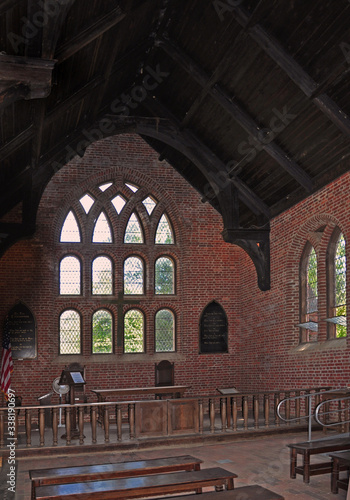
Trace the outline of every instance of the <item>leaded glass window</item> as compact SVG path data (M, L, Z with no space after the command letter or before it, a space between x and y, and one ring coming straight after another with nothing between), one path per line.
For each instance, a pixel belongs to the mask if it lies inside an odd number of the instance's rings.
M87 194L86 194L79 200L84 209L85 213L88 214L95 201L94 199L91 195Z
M170 258L166 257L161 257L156 260L155 267L155 294L174 294L175 292L174 267L174 263Z
M107 190L110 186L112 186L113 183L112 182L108 182L108 183L101 184L99 187L99 189L103 192Z
M310 317L313 313L317 314L318 308L318 300L317 283L318 285L317 276L317 258L316 253L313 247L312 248L309 255L307 269L307 308L306 312Z
M142 201L142 202L146 209L149 215L151 215L157 203L156 202L152 197L149 196Z
M126 186L133 192L134 192L134 193L138 191L139 187L137 185L130 183L125 183Z
M60 291L60 295L80 295L81 291L81 265L80 261L77 257L73 256L66 256L61 260L60 265L59 281Z
M124 353L139 353L144 352L144 318L143 313L139 310L135 309L131 309L125 314L124 319Z
M93 314L92 323L92 350L93 354L104 353L113 353L113 337L112 316L110 312L106 310L102 309L97 311Z
M74 310L65 310L60 316L60 343L59 341L60 354L81 354L81 323L80 316L78 312Z
M314 247L308 242L305 247L301 261L300 274L300 291L301 305L300 316L301 342L312 342L317 341L318 327L318 280L317 269L318 265L317 260L317 256Z
M92 241L95 243L111 243L112 241L112 234L111 230L110 225L104 212L101 212L96 222L94 229Z
M130 216L125 232L124 241L124 243L143 243L143 234L140 222L135 212Z
M67 216L62 227L60 238L60 242L80 242L81 240L80 229L73 211L69 211Z
M92 295L109 295L113 293L113 286L112 263L108 257L100 256L95 258L92 264Z
M157 312L155 319L155 348L156 352L166 352L175 351L175 321L174 314L169 309L164 309Z
M346 308L346 246L343 234L341 233L337 242L334 262L335 296L335 307L334 316L339 319L335 322L336 326L336 338L347 336L346 317L347 313Z
M124 197L118 194L118 195L111 200L112 203L118 215L120 214L124 207L126 203L126 201Z
M155 242L157 244L173 244L174 242L173 232L168 217L164 214L163 214L159 222L156 233Z
M124 294L128 295L129 294L144 294L144 276L143 261L138 257L133 256L126 259L124 263Z

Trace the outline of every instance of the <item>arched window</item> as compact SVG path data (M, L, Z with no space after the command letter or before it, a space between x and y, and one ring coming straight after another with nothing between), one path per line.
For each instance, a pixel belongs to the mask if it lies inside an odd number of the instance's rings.
M101 212L97 220L94 228L92 241L95 243L111 243L112 241L112 234L109 222L108 221L107 217L104 212Z
M301 334L301 342L308 342L317 341L318 323L318 289L317 266L317 256L314 247L309 243L307 243L302 256L300 270L300 284L301 306L301 316L300 320Z
M163 214L159 221L156 233L155 239L155 243L158 244L172 244L174 243L174 239L173 232L170 222L166 214Z
M125 232L124 241L124 243L135 243L139 244L144 242L143 234L140 222L135 212L130 216Z
M113 285L112 264L111 259L105 256L100 256L95 258L92 264L92 295L109 295L113 293Z
M118 194L118 195L114 197L111 201L118 215L120 214L124 207L126 203L126 199L122 196Z
M175 351L175 317L172 311L166 309L162 309L157 312L155 318L155 352L170 352Z
M174 266L174 262L170 258L166 257L161 257L156 260L155 265L155 293L160 295L165 294L174 294L175 292Z
M144 352L144 315L140 310L136 309L129 309L124 316L124 353L139 353Z
M339 338L347 336L347 319L346 296L346 244L344 236L337 228L333 234L330 243L327 256L328 260L327 264L328 276L328 316L327 321L329 324L328 334L330 338Z
M92 354L107 353L113 353L113 322L111 313L106 310L102 309L97 311L93 314L92 321Z
M133 256L126 259L124 263L124 294L127 295L142 295L144 292L144 273L143 262L141 258Z
M59 354L81 354L81 323L80 314L74 310L70 309L65 311L60 315L59 326L60 331L59 346Z
M59 281L60 291L60 295L81 295L81 265L80 261L77 257L73 256L66 256L61 260L60 264Z
M60 242L81 242L81 238L79 226L76 218L73 211L69 211L69 212L63 224L61 231L60 238Z

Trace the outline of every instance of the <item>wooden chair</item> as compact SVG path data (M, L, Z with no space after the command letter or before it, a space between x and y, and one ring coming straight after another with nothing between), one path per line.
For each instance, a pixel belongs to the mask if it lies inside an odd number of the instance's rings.
M164 360L155 364L155 387L164 386L174 386L174 363L172 363L167 360Z

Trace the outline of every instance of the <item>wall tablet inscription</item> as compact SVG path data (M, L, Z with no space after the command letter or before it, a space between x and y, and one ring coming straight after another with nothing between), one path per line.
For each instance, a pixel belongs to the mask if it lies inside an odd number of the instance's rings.
M214 301L205 308L202 314L200 324L200 353L224 353L228 352L228 326L227 317L225 312L221 305Z
M10 335L12 358L17 359L36 358L37 354L36 333L36 324L35 319L32 313L24 303L17 303L10 311L8 315L8 324Z

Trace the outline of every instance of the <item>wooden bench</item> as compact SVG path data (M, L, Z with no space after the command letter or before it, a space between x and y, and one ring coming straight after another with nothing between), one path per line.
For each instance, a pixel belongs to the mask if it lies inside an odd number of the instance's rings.
M30 478L32 482L32 498L34 499L34 492L36 487L45 485L71 483L98 480L112 479L157 473L183 471L195 471L200 469L201 460L188 455L183 456L169 457L164 458L107 464L78 466L70 467L46 469L34 470L29 471Z
M331 485L331 489L332 493L338 493L339 488L346 490L348 489L349 481L350 456L350 451L342 451L344 452L331 453L330 456L332 459L332 468ZM344 470L348 471L348 477L343 479L339 479L339 471Z
M234 489L234 480L237 476L233 473L220 468L211 468L197 471L187 472L175 472L163 474L156 474L144 476L138 476L118 479L99 481L89 481L82 483L73 483L57 485L38 486L35 490L35 500L41 500L90 500L95 499L100 500L127 499L187 492L200 492L203 487L213 486L221 488L225 485L228 490Z
M286 445L291 449L290 460L290 477L294 479L297 473L303 475L304 482L309 483L310 479L310 476L323 474L332 472L332 462L321 463L310 465L310 456L315 454L330 453L350 449L350 438L345 437L343 438L327 439L308 442L297 443ZM297 455L299 454L303 455L303 466L297 466Z
M251 486L247 486L236 488L232 490L229 490L218 493L214 492L206 492L201 495L200 500L284 500L284 497L267 489L257 485L253 485ZM191 500L192 496L190 494L185 496L179 496L173 497L173 500ZM169 500L169 497L163 497L163 500L166 498ZM158 500L162 500L160 497Z

